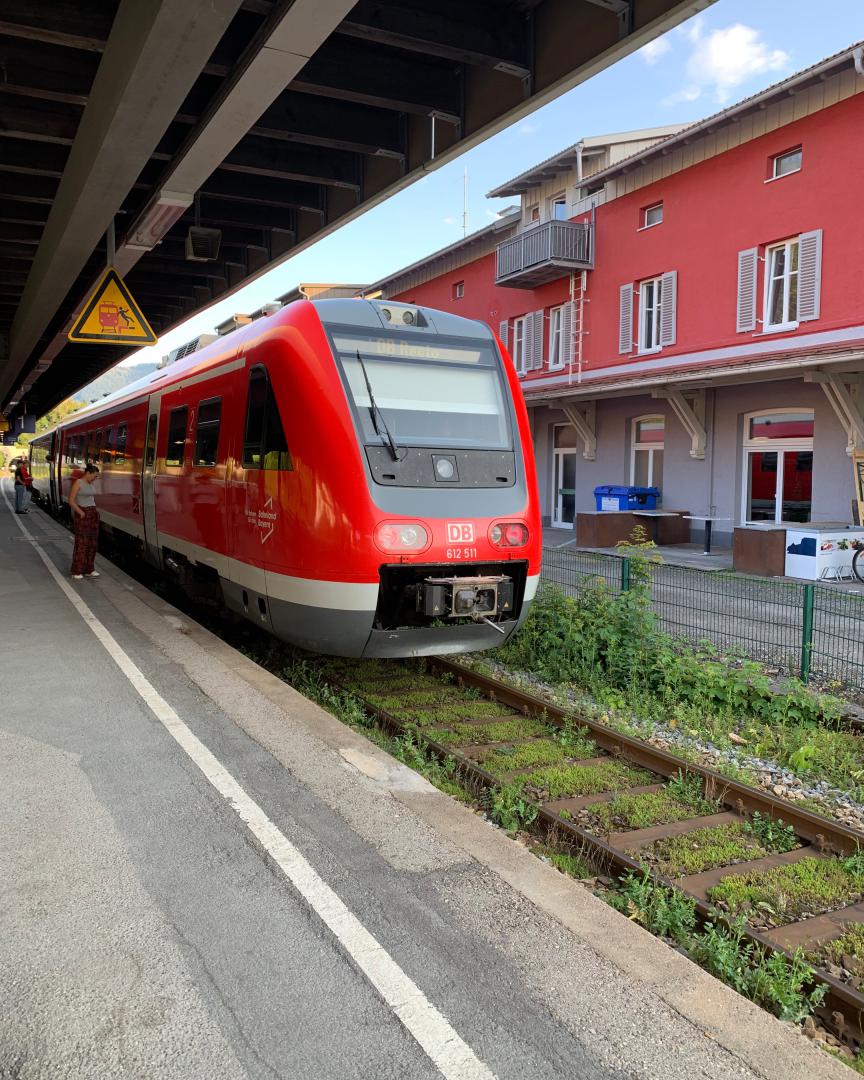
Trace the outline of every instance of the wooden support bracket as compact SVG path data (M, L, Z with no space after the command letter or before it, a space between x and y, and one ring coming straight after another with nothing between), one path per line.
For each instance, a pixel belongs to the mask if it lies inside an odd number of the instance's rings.
M583 456L584 460L595 460L597 447L596 426L596 403L591 401L584 404L584 408L570 403L556 403L556 407L563 411L568 421L576 431L578 436L584 442Z
M804 381L819 384L847 434L847 445L846 452L850 456L857 450L864 450L864 394L862 373L848 373L840 374L817 371L804 375Z
M681 390L673 388L660 388L652 391L653 398L667 400L679 420L691 438L690 456L695 459L704 459L707 442L707 433L705 427L705 390L692 391L685 397Z

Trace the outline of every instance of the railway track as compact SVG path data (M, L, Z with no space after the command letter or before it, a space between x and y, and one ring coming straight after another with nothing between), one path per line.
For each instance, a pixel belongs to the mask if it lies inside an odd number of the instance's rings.
M410 663L324 660L325 677L361 700L368 713L396 733L417 732L432 755L454 759L464 778L487 789L506 789L533 806L539 823L562 843L613 874L647 871L657 884L677 888L693 900L699 919L716 921L718 912L746 916L745 937L759 946L791 956L803 948L828 992L817 1013L830 1030L851 1042L864 1043L864 964L858 978L838 977L819 965L826 941L837 941L864 922L864 834L780 799L588 719L576 718L539 698L507 686L459 664L435 658L419 674Z

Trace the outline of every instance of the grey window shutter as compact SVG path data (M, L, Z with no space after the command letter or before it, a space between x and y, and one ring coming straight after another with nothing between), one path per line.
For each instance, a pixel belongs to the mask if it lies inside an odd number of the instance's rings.
M575 305L573 301L569 301L563 305L561 321L562 333L561 361L568 366L572 364L574 359L574 347L573 333L575 313Z
M821 274L822 260L822 229L800 234L799 241L797 311L798 322L818 319L820 315Z
M509 350L508 333L508 320L502 320L499 324L499 338L505 348Z
M752 331L756 329L756 309L757 265L758 253L756 247L738 252L738 261L737 319L736 326L737 332Z
M677 271L664 272L661 278L661 303L659 337L659 346L670 346L676 344L677 308Z
M532 334L533 332L532 368L535 370L542 369L544 362L544 312L542 309L534 313Z
M532 370L533 364L533 351L534 337L533 333L534 313L527 313L524 317L523 327L522 350L523 361L522 366L522 371L525 372Z
M630 354L633 350L633 286L629 283L620 287L619 314L619 354Z

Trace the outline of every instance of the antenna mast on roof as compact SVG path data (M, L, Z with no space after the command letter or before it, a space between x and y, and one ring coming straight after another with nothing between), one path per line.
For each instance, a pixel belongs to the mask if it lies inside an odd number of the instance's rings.
M468 193L468 171L466 166L464 171L463 184L463 238L467 236L468 218L468 207L467 203Z

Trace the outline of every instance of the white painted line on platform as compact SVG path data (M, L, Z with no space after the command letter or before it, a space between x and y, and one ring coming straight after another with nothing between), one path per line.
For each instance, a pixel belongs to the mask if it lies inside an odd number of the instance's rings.
M162 697L62 574L27 527L15 516L16 523L27 538L64 594L150 709L213 786L223 796L298 891L327 926L444 1077L448 1080L497 1080L491 1070L478 1059L445 1018L283 834ZM4 485L2 492L8 511L13 512Z

